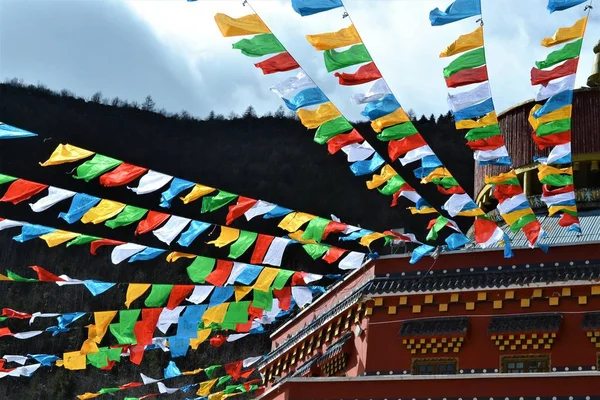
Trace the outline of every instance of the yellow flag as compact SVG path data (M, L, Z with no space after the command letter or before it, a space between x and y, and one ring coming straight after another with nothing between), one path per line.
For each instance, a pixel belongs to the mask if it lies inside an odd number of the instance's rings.
M43 163L40 163L41 166L49 166L72 162L80 160L95 154L95 153L84 149L73 146L69 144L59 144L52 154L48 160Z
M80 235L79 233L75 233L61 230L59 230L40 236L41 239L45 241L48 247L54 247L63 243L71 240Z
M214 17L218 27L224 37L229 37L265 33L271 32L257 14L252 14L237 18L233 18L221 13L217 13Z
M77 398L80 400L85 400L94 398L100 396L100 393L92 393L88 392L86 393L81 395L77 395Z
M217 189L214 189L214 188L206 186L199 184L195 184L191 192L184 197L180 197L184 204L187 204L196 200L206 195L211 193Z
M410 118L402 108L399 108L393 112L382 117L376 119L371 122L371 126L374 131L380 133L384 129L391 126L410 121Z
M268 267L264 267L257 279L253 287L254 289L259 290L265 292L269 292L269 289L272 283L278 274L280 269Z
M559 28L552 37L542 39L541 45L545 47L549 47L566 42L571 40L580 38L584 36L588 18L586 16L576 22L573 26L565 28Z
M318 106L318 108L313 110L301 109L297 110L297 114L301 122L306 128L311 129L315 129L319 127L324 123L340 116L341 114L337 108L330 102L328 102Z
M221 226L221 232L218 238L214 240L207 243L208 244L212 244L217 247L223 247L235 241L239 238L240 232L238 229L226 227Z
M141 296L150 288L151 284L141 283L130 283L127 288L125 305L128 309L133 302Z
M236 302L238 302L245 296L250 292L252 291L252 286L234 286L234 291Z
M485 184L501 184L507 180L517 178L516 172L513 170L510 171L505 173L502 173L496 176L485 176Z
M464 211L460 211L457 215L459 216L468 217L473 217L483 215L485 214L480 208L477 208L473 209Z
M384 183L388 181L396 175L397 175L396 171L387 163L382 169L380 174L374 174L372 180L366 182L367 187L371 190L376 188L380 186Z
M424 184L430 182L434 179L436 179L451 178L452 176L450 172L444 167L437 167L437 168L433 170L430 174L420 180Z
M571 118L572 112L572 105L568 105L560 108L545 115L539 118L536 118L532 115L543 106L537 103L531 110L529 115L528 120L533 129L537 130L540 125L546 123L559 120Z
M564 168L557 168L549 165L545 165L541 164L538 167L538 178L540 181L542 180L549 175L553 175L556 174L560 175L562 174L569 175L573 175L572 167Z
M385 235L381 233L375 232L364 236L360 239L360 245L367 247L369 247L372 242L378 239L385 237Z
M305 223L315 218L315 216L313 215L301 212L293 212L288 214L282 219L278 225L278 227L286 230L289 232L293 232L297 230Z
M295 240L303 244L314 244L318 243L315 240L311 239L307 240L307 239L302 238L302 236L304 232L303 230L298 230L294 232L293 232L288 235L291 239Z
M211 323L215 323L219 324L223 322L226 313L229 305L229 303L223 303L218 305L208 308L203 315L202 320L205 326L209 326Z
M576 206L572 206L560 205L558 206L552 206L548 208L549 212L548 215L551 216L558 212L563 211L568 211L577 212L577 208Z
M189 376L198 374L205 370L202 368L197 368L199 369L194 369L196 370L182 372L183 375L185 376ZM210 332L210 329L209 330Z
M199 396L206 396L210 394L210 391L214 385L218 380L218 378L202 382L199 384L199 388L196 394Z
M498 123L497 115L494 110L483 117L475 121L469 119L456 122L456 129L471 129L484 127L496 124Z
M81 222L86 223L90 223L97 224L105 221L115 216L121 212L125 208L125 204L119 202L103 199L96 206L90 209L85 213L81 219Z
M190 346L191 346L193 350L197 350L198 346L208 339L212 331L209 327L208 329L204 329L197 332L197 338L191 339L190 342Z
M88 338L93 339L96 343L100 343L106 332L110 323L116 315L118 311L112 311L94 312L95 325L90 325L88 334Z
M0 274L0 281L12 281L14 280L2 274Z
M459 38L451 44L443 51L439 55L440 58L452 56L466 51L480 47L484 45L483 29L482 25L472 32L464 35L459 36Z
M434 208L430 207L424 207L421 209L420 210L415 207L408 207L409 211L410 209L411 214L426 214L437 213L437 212Z
M518 220L524 216L528 215L532 213L532 210L529 208L526 209L513 211L508 213L509 214L503 214L502 217L508 225L511 225Z
M220 391L209 395L208 398L208 400L224 400L226 397L224 391Z
M94 340L87 338L82 345L80 352L82 354L94 354L99 352L98 346Z
M312 35L306 35L307 41L317 50L329 50L352 45L361 43L361 38L353 24L336 32L325 33Z
M192 254L174 251L174 252L169 253L166 259L167 262L174 262L181 258L194 258L197 256Z
M71 370L86 370L86 355L82 354L78 351L74 351L72 352L68 352L63 354L63 360L65 368Z

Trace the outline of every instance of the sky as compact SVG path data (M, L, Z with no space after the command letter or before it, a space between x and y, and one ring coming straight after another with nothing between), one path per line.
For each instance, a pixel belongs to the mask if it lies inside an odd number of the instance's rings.
M350 19L339 9L303 18L293 11L289 0L252 0L244 7L241 0L201 0L194 2L176 0L0 0L0 79L17 78L32 84L42 83L55 90L67 89L87 98L99 90L108 98L118 97L142 103L146 95L151 95L159 108L174 112L185 110L198 117L204 117L211 111L227 115L232 111L240 114L251 104L260 114L277 109L283 103L268 89L293 73L265 75L253 65L264 58L249 58L232 49L232 44L241 38L223 38L213 21L214 13L221 12L236 18L251 13L252 6L288 50L341 111L352 120L359 120L361 108L350 101L350 96L369 87L339 87L336 78L325 70L322 55L305 41L304 35L335 31L353 22L391 89L406 111L412 108L417 114L446 113L448 92L441 71L451 60L438 58L438 54L460 35L473 31L478 25L475 17L440 27L430 27L428 12L435 7L443 9L450 5L450 0L344 0ZM549 14L545 8L547 0L482 0L487 62L496 109L500 111L533 97L536 90L529 84L529 72L535 61L544 59L549 50L539 45L542 38L552 35L557 28L571 25L585 14L582 5L567 11ZM600 11L597 7L591 14L578 71L577 87L584 85L593 63L592 47L600 38ZM352 72L358 67L349 67L347 72Z

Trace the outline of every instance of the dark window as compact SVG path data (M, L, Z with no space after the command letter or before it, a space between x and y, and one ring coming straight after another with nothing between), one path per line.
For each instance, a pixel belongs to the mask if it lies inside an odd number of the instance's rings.
M523 355L521 356L505 356L501 358L502 370L503 373L522 373L545 372L550 372L550 355Z
M412 375L435 375L456 374L458 364L457 359L441 358L431 358L427 359L414 359L413 362Z

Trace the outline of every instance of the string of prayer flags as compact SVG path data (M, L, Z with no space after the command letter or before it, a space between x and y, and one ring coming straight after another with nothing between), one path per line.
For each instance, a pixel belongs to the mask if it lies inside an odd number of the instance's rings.
M551 148L548 156L538 158L538 178L542 184L543 194L541 198L548 208L548 216L560 213L559 225L572 232L581 233L576 204L573 180L571 145L572 105L576 72L588 18L584 17L571 26L558 29L553 36L542 40L542 46L549 47L564 44L560 49L550 52L545 60L536 62L536 67L531 70L531 84L542 83L535 101L545 101L543 105L536 103L530 111L529 122L533 129L532 138L540 149ZM551 12L569 8L583 2L571 1L549 1L548 7ZM560 66L549 71L546 69L562 62Z
M20 138L33 137L37 136L37 134L12 126L2 122L0 122L0 140L5 139L15 139Z

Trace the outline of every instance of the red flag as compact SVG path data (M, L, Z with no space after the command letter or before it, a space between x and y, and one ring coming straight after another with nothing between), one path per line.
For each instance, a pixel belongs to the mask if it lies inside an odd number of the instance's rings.
M264 310L256 307L252 306L252 302L248 309L249 318L252 320L252 319L256 318L260 318L263 316Z
M138 400L142 400L153 397L156 397L160 395L160 393L153 393L145 395L141 397L140 396Z
M216 348L217 348L223 345L226 341L226 337L225 337L222 335L216 335L216 336L211 338L209 341L210 345Z
M397 204L399 198L402 194L402 192L406 191L411 192L415 192L415 189L411 187L408 183L404 183L401 187L397 192L393 194L392 198L392 202L390 206L390 207L394 207L398 205Z
M17 311L9 308L3 308L2 311L2 316L7 316L8 318L21 319L29 319L33 316L31 314Z
M259 379L255 379L250 381L244 382L244 387L246 390L248 392L253 384L261 382L261 380ZM250 373L246 373L249 371L245 371L243 374L243 375L247 375L245 378L247 379L255 369L254 368L250 370L249 369Z
M233 266L233 261L217 260L216 267L206 278L206 282L207 282L215 286L223 286L229 277L231 273Z
M90 253L93 255L97 255L97 251L100 247L105 246L116 246L120 245L125 244L125 242L109 239L99 239L101 240L97 240L90 243Z
M371 62L358 68L356 72L352 74L348 73L334 73L334 76L338 77L340 85L350 86L364 84L373 81L382 77L381 73L373 62Z
M121 186L129 183L148 171L148 169L130 164L126 163L121 163L117 168L110 172L103 174L100 178L100 185L109 187Z
M129 360L133 363L140 366L143 359L144 353L144 345L136 344L138 345L130 346L129 350L130 352Z
M532 135L534 141L537 145L539 149L543 149L547 147L570 143L571 141L571 130L553 134L541 136L537 136L534 132Z
M229 374L234 380L238 380L240 378L241 368L242 370L243 361L238 361L230 363L224 365L224 368L227 374Z
M454 88L475 83L483 82L488 80L488 75L487 68L485 65L480 67L476 68L459 71L448 78L445 78L446 84L449 88Z
M121 390L123 390L138 387L143 385L143 383L141 382L131 382L126 384L118 386Z
M237 323L236 326L235 331L238 333L245 333L249 332L252 328L252 320L247 321L249 322L243 324L241 323Z
M272 292L279 301L279 305L280 309L286 311L290 309L291 303L291 286L287 286L279 290L276 289Z
M364 139L359 132L354 129L350 133L340 134L333 137L327 141L328 152L331 154L335 154L338 151L343 147L352 144L362 142Z
M0 327L0 337L7 336L13 336L13 334L10 329L11 328L6 327L2 327L1 329Z
M558 222L558 224L562 227L568 227L574 224L579 224L579 220L577 216L573 216L567 213L563 213Z
M544 86L548 85L549 81L569 75L576 73L578 64L579 58L574 58L568 60L562 64L555 68L550 70L541 70L536 68L532 68L531 73L531 85L534 86L540 84Z
M178 306L182 301L192 293L195 287L194 285L174 285L171 291L167 304L167 309L171 310Z
M6 361L5 359L0 359L0 372L9 372L15 369L16 368L10 368L6 369L5 370L4 365ZM3 332L2 331L2 329L0 329L0 332ZM1 333L0 334L0 338L2 336Z
M135 234L138 235L144 234L151 231L156 228L170 217L170 215L164 213L153 211L149 211L145 219L140 221L136 229Z
M543 184L542 186L543 196L553 196L555 195L569 193L574 191L574 187L572 184L552 190L549 185Z
M308 273L300 271L296 271L292 276L291 282L290 285L293 286L302 286L306 285L305 281L304 280L304 276Z
M269 235L259 234L254 246L254 249L251 257L250 264L261 264L268 249L271 243L274 239L274 237Z
M494 188L494 197L501 203L507 199L523 193L523 191L520 185L512 185L496 184Z
M329 264L331 264L338 260L346 251L346 250L339 248L335 247L331 247L326 253L324 257L321 258Z
M299 68L299 66L295 59L288 53L284 52L276 55L254 65L262 70L263 74L269 74L293 70Z
M488 138L472 141L468 141L467 144L472 150L493 150L505 145L505 143L502 135L499 135Z
M226 225L230 225L233 221L243 215L247 211L253 207L257 202L257 200L253 199L247 197L239 196L236 204L229 206L229 211L226 217Z
M491 239L497 228L497 225L493 221L483 218L476 218L474 223L475 241L477 243L484 243Z
M446 195L459 194L463 194L465 193L463 189L459 186L454 186L447 189L443 187L440 185L436 185L438 192L439 192Z
M109 360L108 363L108 365L104 367L101 367L100 370L111 370L113 368L116 363L117 362L113 360Z
M161 308L142 308L142 320L135 323L134 329L137 345L140 346L148 345L152 344L152 339L158 320L163 309Z
M427 230L433 229L432 228L435 224L437 222L437 218L435 218L430 220L427 226Z
M30 266L29 268L34 270L37 273L39 282L40 281L47 282L61 282L65 280L61 278L39 266Z
M417 148L428 145L420 134L415 134L398 140L393 140L389 141L388 146L388 152L390 157L392 161L396 161L399 157L404 155L408 152Z
M21 202L29 199L35 195L39 193L48 187L48 185L41 184L21 179L19 179L11 183L11 184L4 195L0 200L0 202L9 202L15 205Z
M539 221L537 219L529 223L522 228L531 246L534 246L538 239L540 234L541 229L541 225Z
M324 233L322 237L323 240L327 238L327 237L330 233L339 232L343 232L348 226L349 225L340 222L332 221L325 227Z

